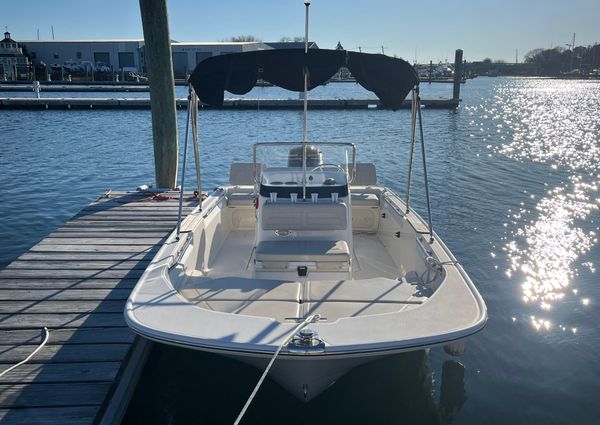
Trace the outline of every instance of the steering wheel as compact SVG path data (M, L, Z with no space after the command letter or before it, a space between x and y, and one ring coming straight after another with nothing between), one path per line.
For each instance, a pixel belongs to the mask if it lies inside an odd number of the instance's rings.
M342 173L345 174L345 172L344 168L339 165L333 164L325 163L323 164L317 165L317 166L310 170L310 172L312 172L326 168L333 168L337 171Z

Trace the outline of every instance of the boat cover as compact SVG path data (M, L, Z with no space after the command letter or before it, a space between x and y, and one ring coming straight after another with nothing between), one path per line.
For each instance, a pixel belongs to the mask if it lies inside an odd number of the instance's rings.
M308 91L327 82L341 67L347 67L358 83L368 90L374 92L385 106L392 109L398 109L410 91L419 81L417 72L407 61L378 54L361 53L341 50L311 49L306 54L303 48L264 50L227 54L212 57L200 62L188 80L193 86L199 98L203 103L214 106L219 106L223 104L225 90L240 96L250 91L259 79L289 90L300 92L304 90L304 72L305 66L308 74Z

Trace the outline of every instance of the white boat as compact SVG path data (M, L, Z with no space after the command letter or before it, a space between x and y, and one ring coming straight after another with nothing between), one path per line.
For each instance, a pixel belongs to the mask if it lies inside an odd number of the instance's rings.
M485 304L469 276L427 223L391 190L378 184L375 165L356 161L358 147L353 144L308 142L306 137L299 143L256 143L246 163L231 164L230 184L211 193L171 234L145 272L128 300L125 313L127 323L135 332L157 342L222 354L268 371L270 377L295 396L306 401L316 397L350 369L358 365L391 354L450 344L459 349L465 338L484 328L487 316ZM395 109L413 89L413 116L408 193L420 106L416 71L405 61L384 56L340 51L292 49L241 53L212 58L200 63L190 80L202 102L219 105L223 100L223 89L239 94L250 90L258 78L298 91L303 76L309 74L308 89L328 80L343 62L362 85L375 91L383 103ZM394 80L388 84L381 80L387 76ZM423 162L425 154L421 135Z

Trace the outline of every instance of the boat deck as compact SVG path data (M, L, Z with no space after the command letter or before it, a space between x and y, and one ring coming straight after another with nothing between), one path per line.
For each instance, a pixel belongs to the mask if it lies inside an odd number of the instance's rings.
M49 342L28 362L0 378L0 421L3 425L31 423L58 424L95 424L118 423L127 406L128 392L132 390L150 344L135 335L124 322L123 311L127 298L140 276L176 223L178 193L165 192L168 200L152 200L151 195L138 193L115 193L86 207L65 224L0 271L0 372L27 357L44 338L43 326L50 330ZM185 214L197 205L196 200L185 201Z
M186 277L178 289L183 296L201 308L244 315L270 317L282 321L297 320L311 314L319 314L330 322L341 318L395 312L413 308L423 303L431 293L422 286L416 276L407 278L400 275L398 267L377 235L373 233L354 233L353 238L353 279L327 280L317 278L318 273L298 278L294 281L269 278L269 273L261 273L261 279L253 279L253 255L254 231L235 230L230 232L207 270L195 272Z

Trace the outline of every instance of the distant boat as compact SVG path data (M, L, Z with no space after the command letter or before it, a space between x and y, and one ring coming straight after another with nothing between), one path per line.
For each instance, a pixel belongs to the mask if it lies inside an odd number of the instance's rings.
M387 187L379 185L374 164L357 163L356 145L345 142L309 142L306 138L301 142L256 143L246 154L247 162L231 164L230 184L215 191L182 222L180 230L171 234L142 276L127 302L125 317L130 327L140 335L158 342L220 354L264 369L273 360L269 375L284 388L305 402L320 394L353 367L391 354L450 344L459 351L464 339L484 328L487 318L485 303L461 265L428 223ZM290 90L302 91L304 70L311 76L309 90L328 80L343 63L363 86L374 91L385 105L396 110L411 90L418 89L419 81L413 66L402 60L385 56L334 50L285 49L232 54L205 59L189 78L202 103L222 105L224 89L241 95L253 88L258 77ZM414 130L419 104L415 96L413 120Z

